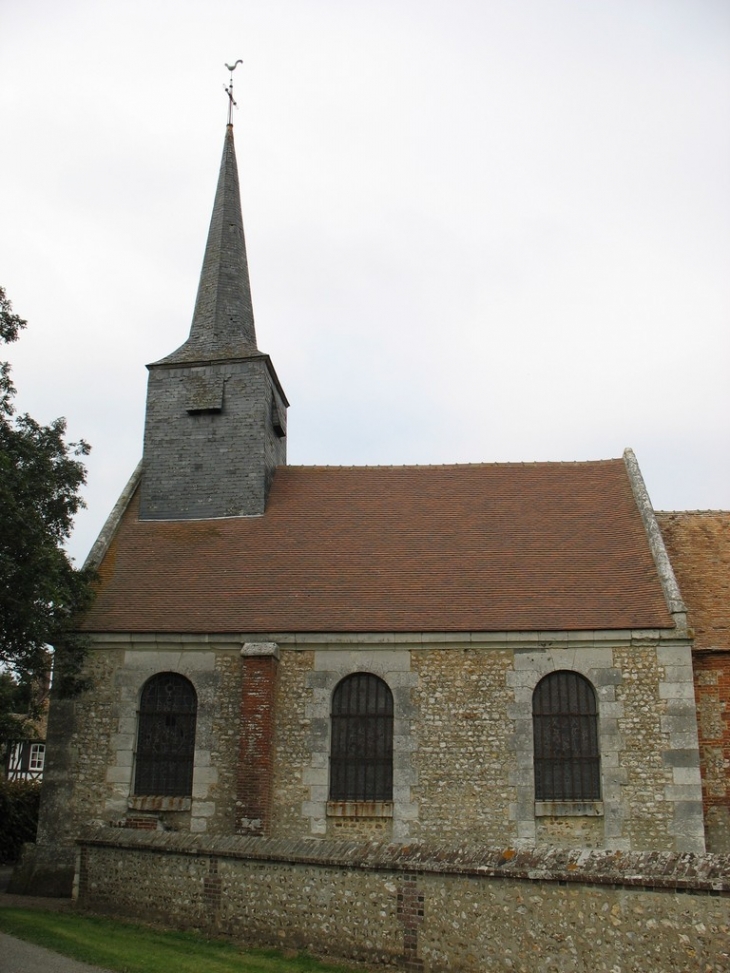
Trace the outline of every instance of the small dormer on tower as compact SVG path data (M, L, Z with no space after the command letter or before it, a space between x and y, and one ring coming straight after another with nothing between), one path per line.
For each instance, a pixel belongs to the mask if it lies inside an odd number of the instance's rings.
M268 355L257 350L232 125L228 123L217 188L191 329L187 341L173 353L149 366L140 513L142 520L182 520L263 514L275 468L286 463L286 411L288 403Z

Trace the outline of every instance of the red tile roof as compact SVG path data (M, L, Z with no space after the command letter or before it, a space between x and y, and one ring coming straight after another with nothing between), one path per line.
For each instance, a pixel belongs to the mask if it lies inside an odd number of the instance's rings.
M100 594L85 623L86 631L197 633L546 631L645 628L670 628L672 624L623 460L593 462L421 467L282 467L277 470L264 517L168 522L139 521L137 496L127 510L101 566Z
M695 631L695 648L719 648L730 649L730 512L726 511L657 512L657 517L682 595L688 610L688 623Z

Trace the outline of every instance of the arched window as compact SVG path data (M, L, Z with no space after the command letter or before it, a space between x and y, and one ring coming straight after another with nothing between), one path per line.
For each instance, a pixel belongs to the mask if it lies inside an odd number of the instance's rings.
M332 735L330 765L330 801L391 801L393 794L393 698L390 689L383 680L369 673L357 673L346 677L336 686L332 699Z
M538 684L533 695L533 720L535 787L535 799L539 801L591 801L600 799L600 764L598 738L596 694L591 683L580 674L570 671L557 671L543 678Z
M146 682L142 690L139 712L134 795L153 796L191 796L192 789L197 703L195 689L188 679L176 673L168 672L155 675Z

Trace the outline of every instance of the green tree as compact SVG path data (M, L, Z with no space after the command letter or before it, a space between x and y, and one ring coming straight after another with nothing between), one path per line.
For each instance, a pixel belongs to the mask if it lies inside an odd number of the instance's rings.
M86 684L81 676L87 641L78 631L78 619L92 599L92 572L75 568L63 548L70 534L74 515L83 504L79 491L85 480L85 468L81 458L90 452L86 442L66 443L66 422L61 417L45 427L26 414L15 415L13 386L8 362L0 362L0 666L21 688L43 683L52 648L55 692L68 696L79 692ZM4 290L0 287L0 342L14 342L27 323L13 312ZM18 698L17 694L0 692L0 709L5 701ZM32 700L27 716L34 719Z

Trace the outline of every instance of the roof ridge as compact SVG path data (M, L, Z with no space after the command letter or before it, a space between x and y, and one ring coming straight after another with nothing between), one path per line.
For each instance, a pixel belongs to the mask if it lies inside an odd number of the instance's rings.
M561 467L618 464L623 462L620 456L602 459L588 460L546 460L524 461L499 461L409 464L289 464L280 468L295 471L309 471L330 470L334 471L387 470L423 470L464 469L512 467L524 468L531 467Z
M674 515L697 514L709 514L711 515L726 514L730 515L730 509L714 508L694 508L696 509L674 510L657 510L655 511L657 515Z

